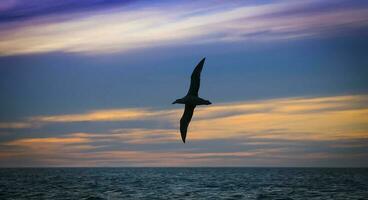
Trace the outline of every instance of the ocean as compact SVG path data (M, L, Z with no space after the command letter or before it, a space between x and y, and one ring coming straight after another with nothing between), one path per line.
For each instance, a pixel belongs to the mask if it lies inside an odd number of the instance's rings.
M354 199L358 200L368 199L368 169L358 168L23 168L17 169L0 169L0 200L21 199L33 200L46 199L80 199L91 200L104 199L108 200L121 199L219 199L236 199L265 200L271 199L284 200L299 200L303 199L314 200L339 200Z

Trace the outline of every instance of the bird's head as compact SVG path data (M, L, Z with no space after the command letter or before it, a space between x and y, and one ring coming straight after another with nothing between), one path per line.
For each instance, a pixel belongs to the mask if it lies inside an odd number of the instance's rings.
M184 103L183 99L177 99L171 104L184 104Z

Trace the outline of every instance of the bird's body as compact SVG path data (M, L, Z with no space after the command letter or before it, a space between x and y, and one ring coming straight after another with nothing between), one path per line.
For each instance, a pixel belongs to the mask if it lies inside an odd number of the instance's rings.
M184 143L186 138L187 132L188 127L193 115L194 110L197 105L209 105L212 103L209 101L198 97L198 93L200 85L200 75L204 64L205 58L203 58L196 67L193 72L191 77L191 81L190 88L186 96L180 99L177 99L173 104L177 103L180 104L185 104L185 109L182 117L180 121L180 130L182 139Z
M212 104L207 100L203 99L197 96L188 95L180 99L180 102L176 102L176 103L196 106L197 105L207 105Z

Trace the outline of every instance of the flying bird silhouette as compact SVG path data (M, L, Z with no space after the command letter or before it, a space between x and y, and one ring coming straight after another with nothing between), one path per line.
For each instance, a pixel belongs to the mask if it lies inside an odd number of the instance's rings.
M186 96L180 99L174 100L173 104L179 103L177 104L185 104L185 108L184 112L180 121L180 128L181 136L183 143L185 143L187 132L188 127L193 115L194 110L197 105L208 105L213 104L209 101L198 97L198 93L200 86L200 78L201 72L205 61L204 57L198 64L193 71L191 77L191 81L189 90Z

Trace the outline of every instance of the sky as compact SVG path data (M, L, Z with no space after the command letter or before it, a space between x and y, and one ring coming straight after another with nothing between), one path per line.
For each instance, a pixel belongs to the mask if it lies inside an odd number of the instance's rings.
M368 2L361 0L306 0L302 1L280 0L243 1L237 0L174 1L64 0L1 0L0 5L0 167L179 167L192 166L295 167L368 167ZM200 97L210 100L213 104L209 106L198 106L188 130L187 143L182 143L179 131L179 121L183 112L183 105L171 105L175 99L183 97L189 88L191 72L202 57L206 57L201 79Z

